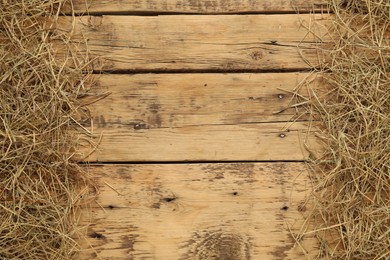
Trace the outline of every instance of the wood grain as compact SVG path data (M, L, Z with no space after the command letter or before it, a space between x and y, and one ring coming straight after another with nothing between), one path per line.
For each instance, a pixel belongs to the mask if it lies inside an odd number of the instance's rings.
M309 77L309 74L287 73L285 74L156 74L124 75L103 75L99 77L96 88L97 92L112 91L111 95L101 102L97 102L90 107L94 119L91 127L97 136L103 135L98 150L86 160L107 162L120 161L151 161L155 162L172 161L183 161L289 160L306 160L309 155L303 144L309 144L316 148L316 141L313 130L308 132L308 123L303 121L292 123L295 109L286 109L297 101L291 101L293 91L302 80L312 78L312 86L320 89L324 86L320 77ZM307 88L300 91L303 96L307 95ZM88 97L80 102L90 102Z
M95 129L95 134L102 137L98 150L84 160L90 161L111 162L140 162L199 161L257 161L304 160L309 158L310 154L305 148L304 143L316 151L320 149L313 132L308 132L308 124L303 122L291 124L285 123L257 123L230 125L225 124L188 126L175 128L154 128L148 129L140 124L132 125L120 124L107 124L103 127ZM90 149L79 151L86 154Z
M330 21L328 16L314 15L241 15L237 16L227 15L214 16L206 15L197 15L175 16L168 15L151 17L133 16L86 16L76 17L75 21L70 17L60 17L58 26L61 31L71 35L74 42L87 40L91 56L96 58L94 65L94 70L131 72L176 71L241 71L296 70L309 69L308 61L315 65L318 59L315 47L317 40L313 35L309 36L306 26L317 26L317 35L325 37L326 31L322 26ZM55 45L58 59L68 54L63 45ZM311 23L314 19L318 23ZM82 52L82 48L76 51Z
M301 102L294 98L294 91L303 96L308 96L309 91L304 85L299 87L303 81L310 81L310 89L316 89L317 93L325 89L325 84L321 77L305 73L279 73L243 74L169 74L103 75L99 76L93 90L98 93L112 93L103 100L89 106L94 117L94 126L100 128L110 124L139 125L149 129L154 128L159 128L222 124L233 125L249 123L284 122L298 118L302 120L306 119L302 112L292 105ZM79 100L84 103L92 102L94 95Z
M88 237L82 244L84 249L79 259L157 259L304 259L305 252L293 240L301 226L306 209L305 198L311 187L304 163L246 163L220 164L108 165L93 166L90 171L96 179L100 192L97 199L101 206L83 210L82 225L89 225ZM317 253L317 246L314 239L308 234L299 242L306 250L307 258L314 259Z
M130 14L143 13L141 14L150 13L154 14L167 13L201 14L248 13L274 13L297 12L320 11L326 7L325 1L317 0L263 0L259 1L247 0L188 0L136 0L73 0L73 8L76 13L83 13L87 12L91 14L97 13L100 14L126 13ZM69 4L65 9L66 13L71 9Z

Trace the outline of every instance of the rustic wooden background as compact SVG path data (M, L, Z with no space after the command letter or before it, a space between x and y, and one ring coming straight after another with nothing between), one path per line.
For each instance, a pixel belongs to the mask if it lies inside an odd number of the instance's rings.
M62 28L72 34L73 40L87 39L89 51L95 59L94 68L96 73L103 72L94 88L100 91L108 91L112 94L91 106L96 134L104 133L99 150L86 159L92 164L90 171L98 183L100 191L96 205L84 210L82 222L89 224L88 239L82 242L84 248L80 259L312 259L317 255L319 246L314 238L309 234L296 241L307 212L305 199L312 187L304 161L310 156L303 145L308 142L315 146L314 130L308 130L308 118L303 116L290 123L296 111L291 107L292 93L298 84L308 77L310 67L306 62L317 63L315 37L307 33L313 19L322 24L329 22L321 12L324 3L314 0L138 0L72 0L77 17L63 16L59 20ZM320 78L313 78L312 87L322 88ZM299 94L308 95L307 90L303 88ZM59 45L58 53L67 54Z

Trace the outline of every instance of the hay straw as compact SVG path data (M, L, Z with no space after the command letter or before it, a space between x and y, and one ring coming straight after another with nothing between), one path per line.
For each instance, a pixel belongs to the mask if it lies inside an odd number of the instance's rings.
M302 235L315 232L321 243L319 258L325 256L334 259L390 259L390 40L390 2L382 0L348 0L343 1L331 1L330 7L334 14L334 24L328 28L330 41L321 43L319 52L320 60L326 60L314 69L316 74L320 73L330 87L326 95L319 95L313 89L311 102L308 108L313 116L313 120L322 121L321 138L324 144L324 155L309 164L315 187L311 201L314 207L310 217L315 227Z
M67 37L49 29L45 17L57 17L64 0L30 0L26 1L2 0L0 4L0 156L0 259L71 259L78 250L76 240L81 235L78 220L77 210L86 194L90 184L84 169L78 166L75 160L77 148L82 141L81 131L74 118L83 109L79 104L77 97L89 90L85 58L78 59L70 53L68 59L62 62L55 58L51 42L57 41L70 48Z

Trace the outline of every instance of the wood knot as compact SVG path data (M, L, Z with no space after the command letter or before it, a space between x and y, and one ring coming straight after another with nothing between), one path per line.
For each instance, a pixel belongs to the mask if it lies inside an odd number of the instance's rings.
M262 59L264 55L263 56L263 52L259 50L254 50L256 51L252 51L250 54L251 59L256 60L256 61Z
M250 243L248 237L245 235L220 231L203 231L201 232L196 232L186 246L189 250L187 254L182 258L197 259L212 259L225 260L246 259L250 259Z

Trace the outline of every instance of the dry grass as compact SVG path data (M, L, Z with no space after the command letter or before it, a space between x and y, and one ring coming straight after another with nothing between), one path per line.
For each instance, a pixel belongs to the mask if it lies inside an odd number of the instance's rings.
M313 119L321 121L323 126L320 137L324 144L324 155L309 164L315 185L315 190L311 199L314 207L311 217L315 224L316 234L321 243L321 251L319 257L328 257L334 259L390 259L390 39L390 2L385 0L347 0L343 1L332 1L330 7L335 17L333 25L328 28L331 40L327 43L323 42L319 53L322 64L314 70L320 73L331 87L328 93L321 96L314 91L308 108L313 115ZM312 229L305 233L313 233Z
M82 201L82 197L86 195L89 182L84 170L74 160L78 145L89 133L81 133L80 128L74 117L79 114L86 112L82 106L78 105L78 97L87 91L88 80L86 68L87 60L76 59L69 50L67 61L59 62L53 57L52 41L59 41L66 46L70 45L66 36L49 29L44 18L49 16L56 17L64 0L30 0L26 1L2 0L0 4L0 160L0 259L71 259L78 248L75 240L80 234L78 224L77 209Z

